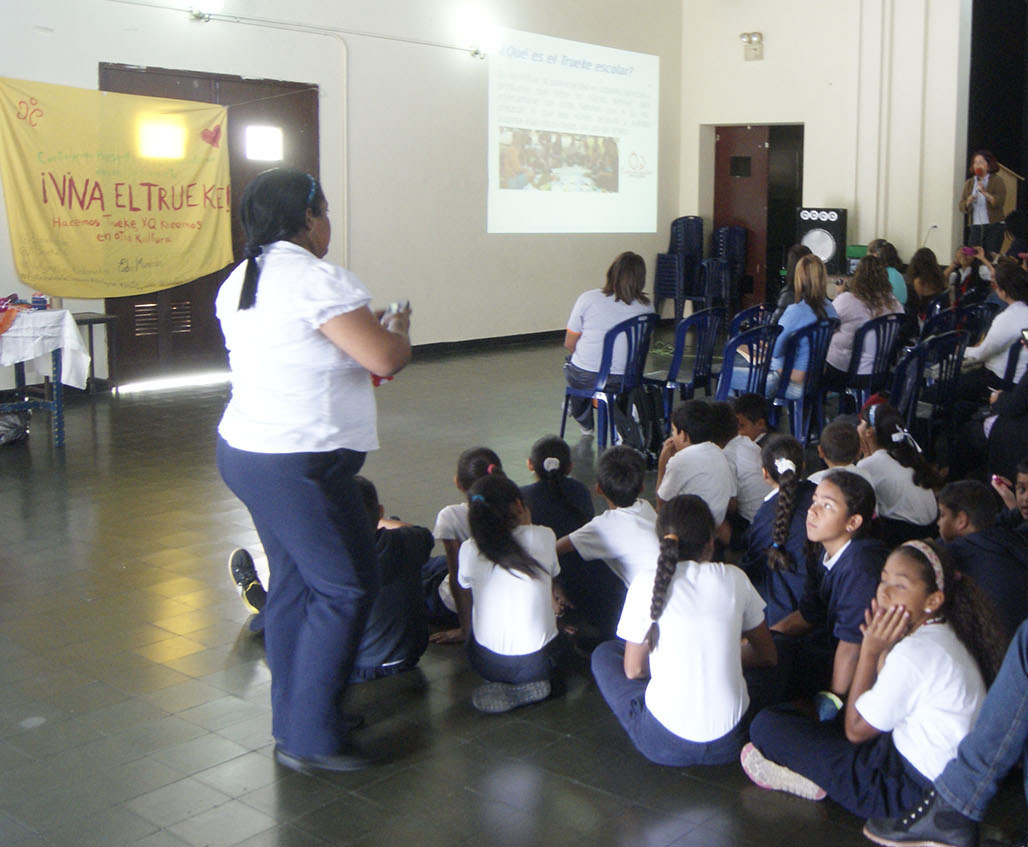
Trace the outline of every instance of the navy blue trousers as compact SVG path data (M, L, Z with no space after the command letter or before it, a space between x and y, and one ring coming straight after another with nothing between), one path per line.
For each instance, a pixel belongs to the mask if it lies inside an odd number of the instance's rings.
M354 478L364 461L364 454L348 450L317 453L261 454L236 450L219 438L217 446L217 465L226 484L248 508L267 556L271 575L265 611L265 650L271 674L272 735L284 750L300 756L329 755L343 751L347 734L342 718L340 701L350 675L365 622L378 584L373 532Z

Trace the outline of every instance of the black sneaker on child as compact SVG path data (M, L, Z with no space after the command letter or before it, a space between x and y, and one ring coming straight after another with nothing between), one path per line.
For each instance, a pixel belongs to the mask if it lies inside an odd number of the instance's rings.
M900 818L872 818L867 821L862 833L874 843L888 847L975 847L978 843L978 823L954 809L941 798L933 788L928 791L917 805Z
M228 571L247 608L254 614L261 612L265 605L267 595L259 580L252 557L245 548L237 548L230 555L228 562Z

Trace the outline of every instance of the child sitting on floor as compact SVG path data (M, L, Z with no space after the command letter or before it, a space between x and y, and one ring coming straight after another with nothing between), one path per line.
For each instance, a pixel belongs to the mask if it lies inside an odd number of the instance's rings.
M817 449L819 457L825 462L827 468L810 474L807 479L816 486L833 470L842 469L859 474L873 483L867 473L859 468L856 463L861 458L861 444L857 426L847 421L835 420L825 426L821 433Z
M592 669L601 693L638 750L651 761L664 765L723 764L734 760L746 736L746 718L749 700L741 664L774 664L775 648L764 618L762 601L742 572L733 565L709 562L714 546L714 524L708 506L697 496L682 495L667 502L657 519L656 534L661 540L656 569L639 575L631 584L618 628L619 641L604 642L592 654ZM740 650L740 636L748 641Z
M864 817L893 816L918 801L956 752L958 744L972 726L1003 655L1002 642L971 579L957 575L947 554L939 546L917 539L899 546L885 561L873 604L865 614L858 662L842 722L819 722L785 707L764 710L754 719L750 733L751 740L740 756L744 770L757 785L816 800L828 796L854 814Z

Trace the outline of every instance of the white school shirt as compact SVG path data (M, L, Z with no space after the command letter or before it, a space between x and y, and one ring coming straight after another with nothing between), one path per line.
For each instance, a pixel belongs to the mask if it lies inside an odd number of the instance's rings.
M580 335L571 358L572 364L586 371L598 372L602 358L603 343L606 333L617 324L637 315L653 313L653 305L636 301L630 304L615 300L614 295L604 295L602 289L592 289L581 294L576 301L568 320L567 329ZM627 354L626 340L622 337L616 341L612 357L611 374L624 374Z
M873 487L874 483L866 469L862 469L855 464L847 464L849 465L829 467L810 474L807 478L809 482L817 485L832 473L836 471L845 471L857 474L867 480Z
M858 461L858 467L869 478L875 491L878 516L907 522L918 525L925 525L935 521L938 515L938 508L934 493L929 489L922 488L914 483L914 470L902 465L883 448L879 448L872 455Z
M663 479L656 495L665 503L677 495L692 494L701 497L710 508L716 527L724 521L729 500L736 495L735 475L723 452L715 443L709 441L690 445L674 454L667 462Z
M761 448L747 436L737 435L723 447L723 453L733 472L736 484L738 513L746 522L751 522L768 494L771 487L763 477L762 470Z
M454 540L461 544L470 537L469 511L468 504L465 502L446 506L438 513L433 532L434 537L437 541ZM441 601L447 609L456 614L458 610L452 592L448 576L439 583L438 594Z
M883 732L891 732L896 749L927 779L935 780L950 760L956 758L958 745L973 725L986 695L985 685L975 661L947 623L931 623L923 625L892 647L874 685L857 699L855 706L865 721Z
M655 533L656 513L647 500L639 499L631 506L610 509L598 515L568 536L574 548L585 561L602 559L627 587L639 573L654 569L659 555L659 542Z
M342 351L320 331L320 327L338 315L368 307L371 297L357 278L347 270L321 260L295 243L279 241L265 247L257 262L261 269L254 307L237 309L247 262L236 267L219 289L215 306L229 355L232 395L218 428L219 434L235 449L258 453L325 452L342 448L365 452L378 448L375 405L369 372Z
M742 670L740 635L764 622L764 602L744 573L732 564L679 562L669 585L664 611L659 620L659 644L649 655L650 677L645 694L646 707L663 726L679 737L700 743L720 738L736 726L749 707L749 697ZM616 634L627 641L642 645L651 624L650 610L656 570L641 574L630 585Z
M1014 301L995 317L981 344L967 348L965 352L965 361L982 363L987 370L1000 377L1004 377L1010 348L1015 343L1020 341L1022 330L1028 329L1028 305L1021 301ZM1028 366L1028 354L1024 349L1020 349L1014 379L1015 383L1020 380Z
M459 553L458 583L472 592L472 627L475 641L486 649L505 656L527 655L538 651L558 635L552 600L552 579L560 571L555 549L556 539L551 528L535 525L517 526L512 533L522 548L540 564L545 571L532 576L508 571L485 558L479 551L473 538L462 543Z

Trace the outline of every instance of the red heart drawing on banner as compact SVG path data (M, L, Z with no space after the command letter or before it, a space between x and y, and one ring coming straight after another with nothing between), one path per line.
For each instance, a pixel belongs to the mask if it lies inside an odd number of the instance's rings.
M213 147L217 148L220 143L221 129L221 125L217 125L212 129L203 129L200 134L202 140Z

